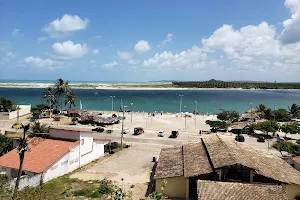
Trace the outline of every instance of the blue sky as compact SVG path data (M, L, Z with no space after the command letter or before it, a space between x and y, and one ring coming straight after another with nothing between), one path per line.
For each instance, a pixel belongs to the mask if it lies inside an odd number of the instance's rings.
M212 78L224 80L298 81L300 62L300 24L300 0L263 0L241 1L237 0L183 1L172 0L130 1L77 1L33 0L29 1L1 0L0 5L0 79L22 79L33 80L62 78L72 80L125 81L174 80L207 80Z

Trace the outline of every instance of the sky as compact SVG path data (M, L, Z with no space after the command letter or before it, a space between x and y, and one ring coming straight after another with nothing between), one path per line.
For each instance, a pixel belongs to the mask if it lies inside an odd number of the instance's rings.
M212 79L225 80L241 80L289 82L294 81L299 81L300 69L300 0L253 0L249 1L233 0L207 0L203 1L195 0L182 1L176 0L128 0L124 1L110 0L87 1L67 0L62 1L54 0L0 0L0 79L37 80L53 80L59 78L71 80L100 81L120 81L141 82L165 80L179 80L200 81Z

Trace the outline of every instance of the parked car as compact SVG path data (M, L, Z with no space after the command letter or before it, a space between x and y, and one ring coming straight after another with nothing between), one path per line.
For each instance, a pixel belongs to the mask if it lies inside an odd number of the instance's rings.
M144 133L144 129L141 127L138 127L134 128L134 135L140 135L140 134Z
M130 132L130 129L126 128L123 128L123 134L126 134Z
M164 137L165 133L165 131L159 131L158 135L156 136L160 137Z
M240 142L244 142L245 140L244 136L242 135L237 135L235 138L236 141Z
M179 132L177 131L172 131L170 136L168 137L171 138L177 138L179 134Z
M280 136L280 137L277 138L277 142L282 142L286 140L284 138Z
M18 123L14 123L12 126L12 128L17 129L22 129L22 123L16 124Z
M91 130L93 131L100 132L104 132L104 128L100 127L98 127Z
M258 137L257 142L265 142L265 140L264 136L259 136L259 139Z
M300 139L295 141L297 142L295 143L300 144Z

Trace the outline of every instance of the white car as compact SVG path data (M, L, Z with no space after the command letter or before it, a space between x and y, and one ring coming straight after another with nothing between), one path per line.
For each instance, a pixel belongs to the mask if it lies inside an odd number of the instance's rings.
M158 135L156 136L160 137L164 137L165 133L165 131L159 131Z
M123 134L126 134L130 132L130 129L126 128L123 129Z

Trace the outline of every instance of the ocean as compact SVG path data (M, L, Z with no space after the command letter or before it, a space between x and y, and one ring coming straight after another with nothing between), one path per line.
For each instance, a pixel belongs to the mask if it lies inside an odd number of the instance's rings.
M192 112L195 109L196 105L195 101L197 101L198 111L201 113L205 113L212 114L220 111L220 109L232 109L241 113L262 103L273 109L283 108L287 109L287 107L294 103L300 104L300 90L112 90L90 89L73 89L77 96L76 107L79 108L80 100L82 101L83 109L94 110L112 110L112 100L109 96L115 96L114 101L114 111L119 110L122 98L123 104L128 106L128 109L131 109L131 103L133 103L132 107L132 111L157 112L165 111L170 112L179 112L180 106L180 99L179 95L183 95L182 107L182 111ZM0 88L0 97L8 98L19 104L28 104L35 105L47 102L42 98L43 88Z

